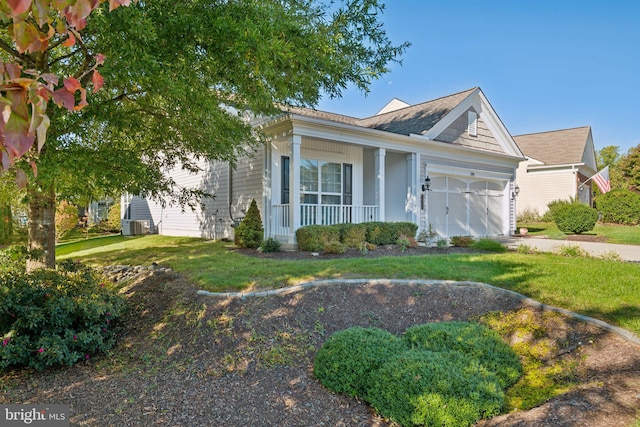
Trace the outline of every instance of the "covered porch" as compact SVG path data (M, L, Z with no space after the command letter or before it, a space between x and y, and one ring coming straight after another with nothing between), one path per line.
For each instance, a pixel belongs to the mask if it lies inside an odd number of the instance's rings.
M287 204L278 204L273 206L273 214L274 224L273 231L276 236L286 236L290 234L292 229L296 230L301 227L312 225L330 225L348 223L360 223L380 220L378 206L331 205L311 204L300 204L300 223L296 226L293 224L291 212L294 206Z
M328 140L305 137L293 134L287 141L274 144L268 157L271 167L267 174L265 189L269 190L265 199L265 235L276 239L286 245L295 245L295 233L298 228L311 225L330 225L348 223L360 223L376 221L407 221L418 223L419 217L418 196L416 190L419 171L418 154L413 153Z

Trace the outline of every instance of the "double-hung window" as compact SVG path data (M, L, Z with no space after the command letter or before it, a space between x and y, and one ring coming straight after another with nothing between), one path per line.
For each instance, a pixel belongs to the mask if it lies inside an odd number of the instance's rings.
M306 204L337 205L341 204L342 198L342 164L318 160L302 159L300 169L300 191L301 203Z

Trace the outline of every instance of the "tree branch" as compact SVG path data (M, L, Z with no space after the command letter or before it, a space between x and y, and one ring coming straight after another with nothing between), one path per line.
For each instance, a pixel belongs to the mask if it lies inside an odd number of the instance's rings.
M21 54L10 45L4 41L0 39L0 49L6 52L15 59L23 65L28 67L31 66L35 66L35 64L30 56Z

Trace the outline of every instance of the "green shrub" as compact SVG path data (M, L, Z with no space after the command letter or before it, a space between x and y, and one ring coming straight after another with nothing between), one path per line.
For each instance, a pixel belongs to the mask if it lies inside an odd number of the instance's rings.
M324 250L325 243L333 241L340 241L340 231L339 227L316 225L302 227L296 230L296 237L299 249L305 251L320 252Z
M359 224L337 224L328 226L322 225L314 225L301 227L296 232L297 243L300 250L318 252L323 251L327 243L339 242L347 247L361 249L366 242L376 245L392 245L397 244L399 238L405 236L409 241L411 246L415 243L415 236L417 229L417 225L407 222L371 222Z
M413 349L441 352L456 351L478 360L487 370L496 374L502 387L507 387L515 383L522 373L522 367L517 355L509 345L505 343L496 332L481 324L459 321L457 322L447 322L429 323L412 327L407 329L403 338L408 344Z
M613 190L597 197L596 202L597 209L602 215L602 221L608 223L613 223L633 226L640 224L640 194L635 193L625 189L620 190Z
M579 203L578 199L572 198L568 200L561 200L559 199L551 201L547 205L548 210L545 213L542 218L542 221L547 222L555 222L555 212L560 208L567 205L572 204Z
M469 426L475 424L480 418L486 418L499 414L504 404L504 393L496 377L473 359L461 353L451 352L409 351L392 357L372 374L372 385L365 397L380 414L403 426Z
M395 244L399 236L396 232L395 228L390 226L390 223L380 222L369 222L365 223L366 229L366 241L372 243L376 245L388 245Z
M353 248L359 248L363 245L366 240L366 226L363 224L339 224L338 227L340 231L340 241L348 247Z
M397 222L392 224L397 228L398 236L406 236L407 238L415 240L416 234L418 229L418 225L410 222Z
M366 241L370 242L377 245L395 245L402 234L408 237L415 238L418 227L417 225L409 222L367 222L369 223L364 223L366 227Z
M319 351L314 361L314 375L323 385L334 392L361 397L365 395L370 386L372 373L391 356L402 352L407 349L402 340L389 332L376 328L353 327L335 333L326 341Z
M0 250L0 273L7 273L12 272L19 273L25 270L27 257L27 250L26 246L17 245L13 245L3 250Z
M458 247L467 247L471 246L474 242L474 240L472 236L452 236L450 240L451 245Z
M7 244L10 242L13 235L13 222L11 206L9 205L0 205L0 244Z
M554 212L554 220L559 230L567 234L579 234L593 230L598 220L598 213L596 209L592 208L587 205L579 203L567 204L556 208Z
M477 241L473 242L470 246L475 249L485 251L498 253L502 253L507 251L507 247L501 243L492 239L484 238Z
M281 248L281 243L277 240L271 237L262 242L259 248L259 250L263 253L268 253L279 252Z
M114 329L125 308L125 300L109 287L95 271L75 264L72 271L42 269L31 273L0 274L0 335L2 342L0 349L0 370L12 366L28 366L39 370L56 365L71 365L81 360L85 360L97 353L103 353L113 346L115 338Z
M347 247L343 243L333 240L335 241L330 241L325 243L323 247L323 251L324 253L337 254L344 254L346 251Z
M240 224L236 229L234 235L236 245L245 248L259 248L264 238L264 230L259 210L255 199L252 199L252 201L246 215Z
M382 415L403 426L425 425L434 426L467 426L475 424L478 420L498 414L504 406L505 396L503 389L515 383L523 371L517 355L494 331L480 324L463 322L444 322L420 325L407 329L402 339L380 329L356 327L337 332L323 345L314 361L314 374L321 383L333 391L361 398L367 401Z
M411 246L412 244L410 240L406 237L405 236L401 236L397 241L396 243L399 247L400 246L402 252L405 252L407 248Z
M448 247L449 244L448 239L444 238L439 238L436 243L437 248L441 248L440 249Z

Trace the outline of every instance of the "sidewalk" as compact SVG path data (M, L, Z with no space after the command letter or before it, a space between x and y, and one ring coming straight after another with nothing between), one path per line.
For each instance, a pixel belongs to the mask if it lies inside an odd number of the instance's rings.
M640 262L640 246L636 245L629 245L579 241L561 240L555 240L546 238L532 237L510 237L505 244L511 249L516 249L521 244L526 245L541 252L555 252L563 246L579 246L591 255L596 257L605 254L614 252L618 254L622 260L636 262Z

